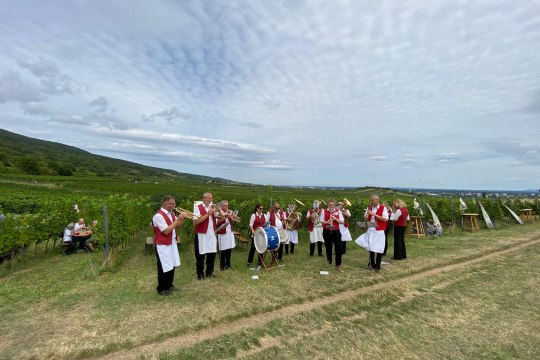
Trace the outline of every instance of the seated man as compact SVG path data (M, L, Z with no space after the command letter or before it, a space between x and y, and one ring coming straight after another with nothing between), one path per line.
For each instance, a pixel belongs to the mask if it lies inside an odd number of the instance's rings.
M442 226L441 228L440 224L434 224L433 220L429 219L427 223L427 234L430 236L441 236L442 234Z
M64 230L63 235L62 245L64 249L63 249L62 253L63 255L67 255L75 250L75 246L72 237L73 231L74 233L74 228L75 224L70 222Z

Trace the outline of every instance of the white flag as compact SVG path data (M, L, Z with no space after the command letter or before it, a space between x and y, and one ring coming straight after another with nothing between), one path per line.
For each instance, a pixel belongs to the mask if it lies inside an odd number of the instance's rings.
M463 214L466 209L467 209L467 205L465 203L462 199L463 198L459 198L460 205L459 206L461 214L462 212Z
M419 204L416 199L417 198L414 198L413 205L415 210L417 210L421 217L422 216L424 215L422 209L421 209Z

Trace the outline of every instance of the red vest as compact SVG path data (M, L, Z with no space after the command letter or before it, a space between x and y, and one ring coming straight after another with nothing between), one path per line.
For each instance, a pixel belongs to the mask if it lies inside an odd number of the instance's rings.
M253 229L255 230L260 227L264 227L265 222L266 224L266 219L264 215L265 214L261 214L261 215L260 219L259 217L255 212L255 219L253 225Z
M330 224L326 224L322 227L325 229L330 230L339 230L339 223L335 220L334 219L332 226L333 224L333 228L331 229L329 228ZM331 216L329 209L325 209L324 212L324 221L329 221L330 219L330 214ZM339 217L339 213L340 211L336 208L334 208L332 214L337 220Z
M232 221L229 215L228 219L229 221L228 225L226 226L225 226L216 233L221 234L226 234L227 226L231 227L231 231L233 231ZM220 221L217 222L216 226L218 227L222 225L226 220L225 218L224 220Z
M382 230L386 230L386 222L380 220L376 218L376 229L377 231ZM376 215L382 217L384 210L385 207L383 205L379 205ZM372 215L368 215L367 221L371 221ZM368 207L369 212L370 210L371 212L373 208L370 204Z
M164 235L157 226L153 225L154 235L154 244L165 245L172 245L172 232L168 235ZM167 215L167 214L160 209L160 210L156 213L161 215L164 219L167 225L169 226L173 223L172 222L176 220L176 216L172 212L171 215L173 220L171 222L171 220Z
M407 224L408 211L406 207L401 207L399 209L401 213L400 217L394 221L394 226L406 226Z
M271 226L276 226L276 216L274 211L272 210L268 213L270 213L270 222ZM284 229L285 227L285 214L281 208L279 211L279 217L282 223Z
M197 233L206 234L208 230L209 219L211 218L213 223L214 229L216 229L216 222L215 217L212 215L205 219L206 220L201 223L197 225L195 225L195 232ZM201 217L207 214L207 212L203 204L199 204L198 206Z

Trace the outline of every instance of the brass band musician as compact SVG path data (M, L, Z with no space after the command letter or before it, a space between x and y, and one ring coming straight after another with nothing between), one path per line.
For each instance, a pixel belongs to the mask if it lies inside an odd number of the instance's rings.
M313 201L313 207L309 209L306 215L306 219L308 219L307 226L309 231L310 237L310 256L314 255L315 248L315 244L317 244L318 256L323 256L322 251L322 245L324 241L323 236L323 229L322 225L320 221L320 217L322 209L318 200Z
M339 229L339 224L343 224L344 221L343 216L340 210L336 208L336 201L332 198L327 201L328 208L321 212L320 221L323 225L323 234L326 250L327 259L330 265L332 262L332 248L334 246L336 270L339 272L345 272L341 267L342 253L342 248L341 233Z
M217 235L220 253L220 270L223 271L231 268L231 255L232 249L236 246L233 231L232 224L235 220L233 214L229 209L227 200L224 200L218 203L218 208L219 214L217 222Z
M212 204L213 197L211 193L204 193L202 203L194 206L194 213L196 217L194 221L195 229L195 238L194 242L197 274L197 277L200 281L213 276L215 258L217 250L217 241L214 229L216 229L215 209L215 205ZM204 263L206 257L206 271L204 271Z

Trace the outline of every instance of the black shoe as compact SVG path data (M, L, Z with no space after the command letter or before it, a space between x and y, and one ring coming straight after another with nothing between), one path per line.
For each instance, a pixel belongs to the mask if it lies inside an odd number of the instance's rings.
M205 276L203 275L198 275L197 278L199 280L205 280Z
M180 290L176 288L175 289L174 285L172 286L167 290L172 293L172 292L176 292Z
M171 291L169 290L161 290L163 291L159 291L158 294L162 296L167 296L171 295Z
M212 273L213 274L208 274L207 273L206 278L217 278L218 276Z
M375 273L379 273L380 269L381 268L376 268L374 269Z
M371 265L372 264L368 263L367 267L369 271L370 271L374 269Z
M246 267L249 268L253 267L252 266L252 264L251 263L247 263Z

